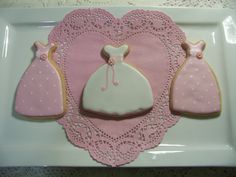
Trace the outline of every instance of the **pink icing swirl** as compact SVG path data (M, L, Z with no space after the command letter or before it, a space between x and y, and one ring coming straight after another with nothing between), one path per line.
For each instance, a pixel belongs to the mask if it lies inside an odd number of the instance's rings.
M39 58L44 61L47 59L47 55L46 54L42 54L42 56L41 54Z
M110 57L108 60L108 65L113 66L116 62L116 58L114 57Z
M203 57L203 53L202 52L198 52L196 55L197 59L202 59Z

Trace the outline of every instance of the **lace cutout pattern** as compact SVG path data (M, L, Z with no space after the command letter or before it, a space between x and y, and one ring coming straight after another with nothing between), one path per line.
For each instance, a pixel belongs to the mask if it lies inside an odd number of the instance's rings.
M110 166L117 166L129 163L137 158L140 152L157 146L161 141L168 128L176 124L180 117L172 115L169 109L169 87L171 79L181 63L181 59L185 56L180 44L185 40L185 35L175 24L169 17L162 13L157 11L134 10L129 12L120 19L115 18L111 13L101 9L80 9L71 12L53 29L49 35L49 42L57 43L58 47L54 57L65 74L67 84L68 106L68 111L66 115L58 121L63 127L70 142L75 145L83 148L89 151L90 155L97 161ZM154 106L151 112L142 117L140 121L132 125L128 130L117 136L107 133L97 125L88 117L80 113L80 109L74 97L70 87L71 83L67 76L68 49L79 36L89 34L94 32L107 38L115 44L119 45L131 37L136 35L149 34L160 40L167 52L169 68L167 72L168 76L163 87L163 91L159 96L154 98Z

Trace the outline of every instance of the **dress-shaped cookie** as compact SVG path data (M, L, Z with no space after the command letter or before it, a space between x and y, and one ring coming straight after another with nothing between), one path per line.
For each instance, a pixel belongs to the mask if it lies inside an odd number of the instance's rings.
M171 89L170 102L170 106L171 110L182 113L185 113L201 115L218 114L221 110L220 90L215 76L213 71L203 57L203 51L205 47L205 41L200 41L195 44L188 42L182 44L183 49L185 50L187 55L185 63L182 66L177 72L172 82Z
M65 114L66 106L66 96L65 91L64 80L62 74L56 64L52 59L52 55L56 48L57 47L53 44L44 45L39 42L34 42L37 49L36 53L36 57L27 69L23 75L20 81L16 92L15 105L15 111L20 114L28 117L47 118L55 118L60 117Z
M123 45L117 48L113 47L107 44L103 49L103 53L109 58L107 63L99 68L96 72L92 74L87 83L84 89L83 93L82 104L84 109L88 111L100 114L105 115L116 117L138 114L142 112L147 111L151 109L153 105L153 97L151 87L149 82L143 74L133 67L123 61L125 55L127 55L129 51L128 45Z

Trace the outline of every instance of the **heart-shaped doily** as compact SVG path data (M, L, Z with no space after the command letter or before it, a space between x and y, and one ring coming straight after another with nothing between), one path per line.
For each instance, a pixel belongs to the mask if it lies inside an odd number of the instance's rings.
M57 62L63 71L67 82L68 103L69 107L66 115L58 121L64 128L70 142L77 146L88 150L91 156L101 163L113 166L117 166L131 162L136 158L140 152L157 146L161 141L168 128L174 125L180 117L172 115L169 109L169 88L172 77L179 67L184 57L184 53L181 47L181 43L185 40L185 35L169 17L161 12L157 11L134 10L129 12L120 19L115 18L112 14L102 9L78 9L65 16L64 20L54 27L49 36L49 41L57 44L58 48L55 54ZM130 52L125 61L143 72L149 81L151 85L154 97L154 107L149 113L129 119L115 120L98 117L85 114L80 108L82 91L91 74L97 70L105 62L101 55L101 50L105 44L110 44L114 46L119 46L127 43L130 47Z

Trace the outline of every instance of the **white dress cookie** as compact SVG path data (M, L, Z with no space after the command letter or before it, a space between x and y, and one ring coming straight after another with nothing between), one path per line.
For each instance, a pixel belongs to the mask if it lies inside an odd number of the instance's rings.
M82 101L83 109L92 112L113 117L118 117L137 114L142 113L151 109L153 105L153 96L151 87L149 82L143 74L133 67L123 61L124 57L129 51L128 45L123 45L117 48L110 45L106 45L103 49L104 54L109 57L108 63L100 67L96 72L92 74L87 83L84 89Z

